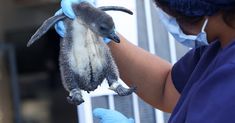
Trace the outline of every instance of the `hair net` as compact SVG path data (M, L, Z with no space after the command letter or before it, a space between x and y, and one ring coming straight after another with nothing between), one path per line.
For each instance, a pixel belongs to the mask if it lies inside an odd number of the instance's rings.
M184 15L189 16L202 16L211 15L215 13L222 8L226 7L230 7L235 6L235 0L170 0L168 1L171 8L179 12Z

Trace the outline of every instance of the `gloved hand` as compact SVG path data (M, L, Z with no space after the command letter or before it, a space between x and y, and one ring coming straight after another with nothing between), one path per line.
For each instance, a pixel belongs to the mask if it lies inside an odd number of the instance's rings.
M94 0L62 0L61 3L61 9L56 12L55 15L61 14L63 13L68 17L72 19L75 19L76 17L73 11L71 6L73 2L74 3L79 3L84 1L88 2L92 4L94 4ZM63 37L64 37L66 30L66 28L63 22L64 21L60 21L55 25L55 29L60 36ZM104 42L107 43L109 43L111 40L107 38L104 38Z
M93 111L93 115L98 118L100 119L100 123L134 123L134 120L131 118L127 119L129 118L127 118L122 114L121 113L114 110L110 110L101 108L97 108Z

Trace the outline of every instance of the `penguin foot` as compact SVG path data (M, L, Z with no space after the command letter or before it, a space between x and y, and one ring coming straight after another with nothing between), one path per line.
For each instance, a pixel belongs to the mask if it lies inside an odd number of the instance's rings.
M136 91L136 87L132 87L128 89L123 87L122 85L118 85L116 89L113 90L120 96L126 96L131 94Z
M70 92L70 96L67 97L67 100L70 104L79 105L84 102L83 98L82 97L81 92L76 89L75 89Z

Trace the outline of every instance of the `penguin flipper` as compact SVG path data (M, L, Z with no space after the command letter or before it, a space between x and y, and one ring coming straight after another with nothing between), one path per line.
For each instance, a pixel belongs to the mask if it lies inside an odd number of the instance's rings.
M133 12L130 10L124 7L116 6L103 6L98 8L103 11L121 11L127 13L131 15L133 15Z
M44 22L38 29L35 33L31 38L27 44L27 48L28 47L31 45L45 34L54 24L61 20L66 18L67 17L63 14L59 14L61 15L56 15L51 17L45 21Z

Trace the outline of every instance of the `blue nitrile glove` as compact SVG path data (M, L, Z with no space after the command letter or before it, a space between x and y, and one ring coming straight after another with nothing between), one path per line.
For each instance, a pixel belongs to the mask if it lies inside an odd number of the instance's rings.
M55 24L55 29L58 34L62 37L66 36L65 35L66 29L63 21L60 21ZM58 15L63 13L62 9L58 10L55 14L56 15Z
M106 109L100 108L96 108L95 110L94 108L93 115L96 117L100 119L100 123L134 123L134 120L131 118L129 118L129 119L124 116L124 115L117 111L113 110Z
M94 4L94 0L62 0L61 3L61 9L56 12L55 15L57 15L63 13L68 17L72 19L75 19L76 17L73 11L71 6L73 2L74 3L79 3L84 1L88 2L92 4ZM66 30L66 28L63 22L64 21L60 21L56 24L55 25L55 29L60 36L63 37L64 37ZM107 38L104 38L104 42L107 43L109 43L111 40Z

